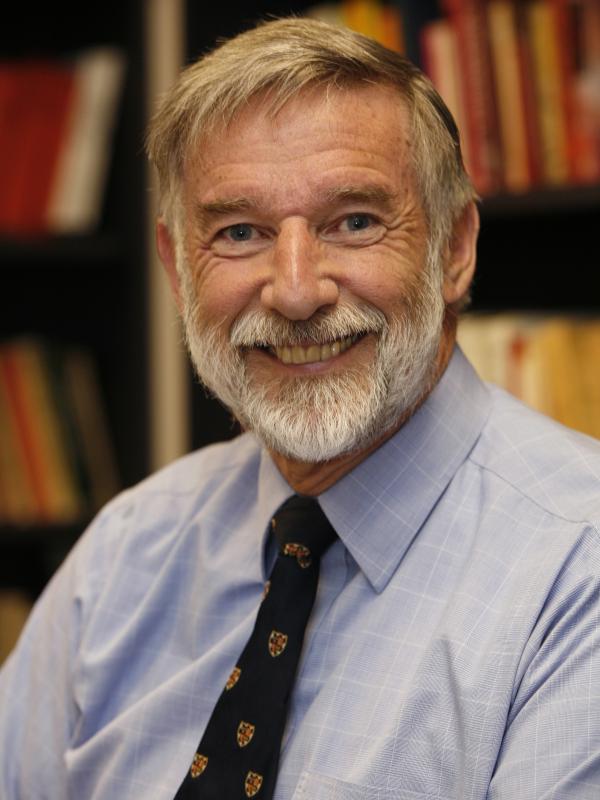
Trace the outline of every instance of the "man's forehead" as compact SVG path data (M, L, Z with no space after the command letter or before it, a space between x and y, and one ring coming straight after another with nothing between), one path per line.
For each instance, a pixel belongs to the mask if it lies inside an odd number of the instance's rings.
M386 114L395 133L408 145L409 141L410 115L406 101L397 88L386 84L364 83L347 86L324 86L308 87L283 100L272 91L266 90L251 98L227 120L213 120L204 134L200 134L196 140L190 143L188 158L197 166L203 166L210 157L214 144L226 139L231 141L238 137L247 136L249 130L261 123L273 137L286 128L290 118L298 120L326 119L330 125L342 127L357 120L357 111L360 116L360 125L366 130L377 125L381 120L381 106L385 106Z
M226 129L213 131L197 148L195 158L188 159L184 177L185 190L190 205L195 207L195 216L203 220L249 210L281 211L284 207L288 213L318 213L327 206L340 203L375 204L384 211L414 188L404 109L389 99L390 88L372 86L330 94L321 89L293 99L272 119L263 101L247 107Z

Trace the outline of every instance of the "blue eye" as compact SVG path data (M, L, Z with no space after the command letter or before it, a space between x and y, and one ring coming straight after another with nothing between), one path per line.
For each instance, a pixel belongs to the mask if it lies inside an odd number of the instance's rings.
M354 231L361 231L371 226L373 220L371 216L367 214L353 214L347 217L345 221L349 230Z
M252 239L253 231L253 226L245 223L233 225L225 229L225 233L232 241L239 242L248 241Z

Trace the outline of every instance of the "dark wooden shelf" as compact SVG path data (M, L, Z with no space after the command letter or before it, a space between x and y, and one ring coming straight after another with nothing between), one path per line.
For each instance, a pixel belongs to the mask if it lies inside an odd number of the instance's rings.
M508 218L512 216L565 215L591 211L600 212L600 185L580 185L542 188L521 194L501 194L482 198L480 206L481 216L484 221L488 219Z
M100 6L67 4L61 0L32 12L30 6L16 5L0 31L0 54L4 58L69 56L91 46L106 45L120 47L126 59L125 79L112 142L100 217L101 229L88 235L24 236L0 234L0 273L4 280L0 304L0 341L27 335L88 352L95 366L122 485L131 485L149 473L148 417L149 413L147 347L148 334L146 200L148 190L143 141L147 111L145 31L146 3L141 0L110 0ZM85 519L66 525L0 525L0 585L24 589L35 598L89 522Z
M0 234L0 260L2 264L2 271L21 268L25 265L43 268L50 264L59 264L64 267L100 266L110 262L117 261L123 257L124 247L118 236L112 232L86 235L74 236L13 237Z

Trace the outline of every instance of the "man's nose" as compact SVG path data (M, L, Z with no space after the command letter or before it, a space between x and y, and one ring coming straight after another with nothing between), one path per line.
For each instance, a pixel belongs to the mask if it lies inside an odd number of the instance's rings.
M272 250L272 268L268 279L261 292L261 301L264 307L278 312L290 320L301 320L308 319L323 306L335 304L338 300L339 290L337 283L332 276L320 242L316 233L312 232L306 221L300 218L293 218L285 221L282 225Z

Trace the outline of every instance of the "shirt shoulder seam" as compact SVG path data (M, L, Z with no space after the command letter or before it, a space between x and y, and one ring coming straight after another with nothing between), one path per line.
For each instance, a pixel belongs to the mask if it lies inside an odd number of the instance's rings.
M582 518L572 518L547 507L537 499L523 491L523 489L515 484L503 474L489 466L482 463L470 453L469 460L481 470L492 474L514 490L522 497L546 513L560 520L573 524L585 524L591 527L594 531L596 535L600 538L600 520L597 521L588 517Z

